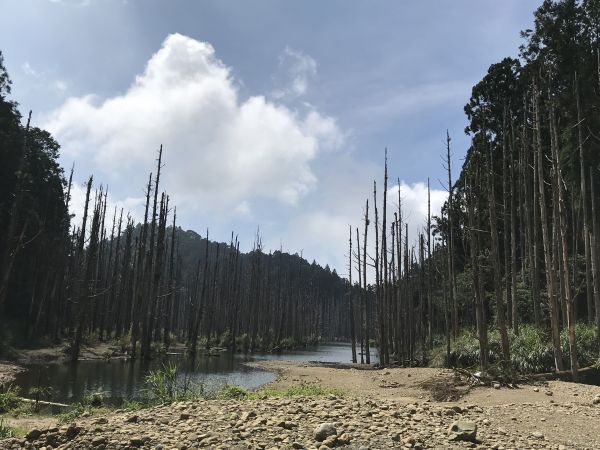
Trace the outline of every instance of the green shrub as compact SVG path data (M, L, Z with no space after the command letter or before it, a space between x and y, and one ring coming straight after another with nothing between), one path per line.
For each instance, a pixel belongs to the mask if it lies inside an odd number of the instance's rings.
M192 384L189 378L180 379L178 375L178 369L176 365L172 364L164 364L161 370L151 371L145 378L145 392L147 396L146 403L169 403L180 400L191 400L197 398L203 398L205 395L204 384Z
M598 360L598 356L600 352L596 335L596 329L595 324L587 323L577 323L575 327L578 361L580 367L585 367L594 365ZM566 365L569 365L570 351L568 341L568 329L563 329L561 333L561 348L563 352L563 357Z
M87 412L91 412L89 407L87 407L80 403L75 403L69 407L69 408L66 412L62 413L58 416L59 422L64 423L69 423L79 417L83 414Z
M104 394L101 392L93 392L91 393L87 393L83 398L81 403L85 406L88 406L94 408L99 408L103 406L105 402Z
M0 413L5 413L14 409L19 406L22 402L20 398L20 392L18 388L11 385L0 388Z
M220 388L217 392L215 397L219 399L228 400L244 400L249 398L251 394L247 390L236 385L224 384Z

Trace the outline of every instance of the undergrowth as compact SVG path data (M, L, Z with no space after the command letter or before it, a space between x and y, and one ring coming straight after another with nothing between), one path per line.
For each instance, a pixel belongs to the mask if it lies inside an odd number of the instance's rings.
M528 324L520 325L519 335L515 335L513 331L509 329L509 338L511 357L510 366L513 371L520 374L529 374L550 372L554 370L554 357L549 332ZM474 368L479 366L479 343L476 333L472 330L464 330L452 344L449 365L453 367ZM576 332L579 366L584 367L591 366L598 363L598 355L600 351L593 324L578 323L576 327ZM500 365L502 357L501 345L499 332L495 329L490 329L488 333L489 347L489 363L493 366ZM447 366L445 344L441 342L432 352L431 366ZM561 346L564 361L568 363L570 355L568 341L567 330L562 330L561 337Z

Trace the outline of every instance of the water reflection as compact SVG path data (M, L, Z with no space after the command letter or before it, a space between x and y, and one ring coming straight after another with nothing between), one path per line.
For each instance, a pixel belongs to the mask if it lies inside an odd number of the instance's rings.
M29 396L32 388L39 387L51 388L51 397L54 402L70 403L82 400L89 393L100 392L114 403L118 403L123 399L134 399L142 396L144 387L144 377L152 370L160 369L166 364L177 364L181 381L196 387L203 385L206 391L211 392L226 383L239 385L247 389L254 389L275 379L276 375L270 372L246 366L244 362L255 360L283 360L337 362L350 362L350 345L337 344L325 344L301 350L275 354L254 354L244 355L224 353L217 357L204 355L198 356L194 360L182 354L172 354L147 362L142 361L108 360L83 361L73 364L36 364L28 366L29 370L18 375L16 382L21 388L24 395ZM377 362L377 357L374 353L371 358L371 362Z

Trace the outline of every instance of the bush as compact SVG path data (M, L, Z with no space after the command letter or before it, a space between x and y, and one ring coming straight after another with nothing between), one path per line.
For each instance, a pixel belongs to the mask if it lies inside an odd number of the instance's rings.
M236 385L224 384L219 389L216 394L216 398L226 400L244 400L249 398L250 394L247 390Z
M0 389L0 413L5 413L14 409L18 407L21 403L20 397L20 392L18 388L11 385L9 385Z
M89 406L93 408L99 408L103 406L105 401L103 392L94 392L86 394L82 400L82 404L85 406Z
M151 371L145 378L145 382L147 398L147 403L169 403L179 400L189 400L197 398L202 398L205 394L204 387L201 383L193 385L188 378L179 379L177 366L173 364L163 365L161 370Z

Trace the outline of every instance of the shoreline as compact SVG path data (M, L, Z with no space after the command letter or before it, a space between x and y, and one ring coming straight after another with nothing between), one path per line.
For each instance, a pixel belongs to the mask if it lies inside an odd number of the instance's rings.
M104 449L139 448L246 448L281 449L298 448L315 449L340 448L357 449L364 448L462 449L470 447L480 449L600 449L600 437L595 429L600 420L600 405L593 400L600 397L600 387L557 381L522 386L516 389L481 387L471 389L451 371L440 369L414 368L389 368L378 370L360 370L350 364L328 367L313 363L278 360L248 362L252 366L277 373L276 380L258 389L259 396L246 400L201 400L180 402L133 411L116 410L99 416L79 417L72 423L59 426L55 423L35 431L30 437L0 441L0 448L20 448L26 444L37 449L52 442L67 448L97 448L102 444ZM340 394L313 396L268 396L269 390L283 392L292 388L305 385L339 389ZM477 443L454 440L447 429L457 421L477 425ZM330 423L335 429L335 438L321 441L316 439L315 428ZM436 400L436 388L442 386L447 393L460 393L444 401ZM261 388L266 394L260 397Z

